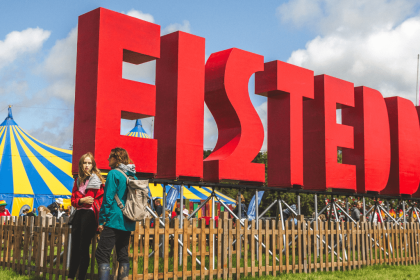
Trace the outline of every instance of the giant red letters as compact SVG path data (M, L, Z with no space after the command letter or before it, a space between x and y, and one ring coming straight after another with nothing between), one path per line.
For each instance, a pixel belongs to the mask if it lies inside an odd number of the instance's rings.
M420 160L420 134L419 121L416 110L412 102L406 99L398 97L385 98L388 111L391 139L391 166L389 178L386 188L380 193L388 195L410 195L416 192L418 188L420 180L420 170L419 166Z
M343 163L355 165L356 167L357 193L365 193L369 191L378 193L385 188L389 177L391 153L390 148L390 134L387 109L385 102L380 92L366 87L358 87L354 89L355 99L355 107L347 107L342 109L342 123L354 127L354 149L343 149Z
M411 101L399 97L383 98L380 92L366 87L354 88L352 83L324 75L313 77L312 71L279 61L264 63L262 56L234 48L212 54L205 65L205 39L181 31L160 37L160 26L108 10L100 8L79 17L73 152L73 173L78 173L78 160L85 152L94 152L99 169L109 169L107 160L110 150L118 146L127 149L139 172L149 176L171 179L190 179L217 182L228 180L259 184L265 181L264 164L251 163L262 147L264 135L262 123L249 97L248 86L251 75L256 73L255 92L268 98L268 185L283 187L300 185L305 189L323 191L330 188L360 193L373 192L388 195L412 195L420 198L420 128L419 124L420 108L415 108ZM119 135L121 118L134 119L156 115L154 140ZM122 62L140 64L157 59L156 86L122 79ZM218 140L213 152L202 161L204 101L213 115L218 127ZM336 124L336 108L342 108L342 124ZM343 165L337 162L337 149L343 150Z
M107 160L111 149L117 146L125 148L136 165L138 172L147 173L156 173L157 141L153 139L136 138L120 135L120 126L121 118L132 119L155 115L155 86L123 79L122 74L122 61L138 64L158 58L160 53L160 26L125 15L101 8L99 8L79 17L78 42L74 131L73 173L77 173L78 167L78 161L81 155L87 152L93 152L99 168L104 169L109 169Z
M304 102L303 109L304 119L303 123L304 131L304 188L314 190L325 190L329 188L350 190L351 191L356 190L356 169L354 165L339 164L337 161L337 148L353 148L353 128L348 126L337 124L336 119L336 108L343 106L354 106L354 97L353 84L349 82L325 75L315 76L314 93L314 100L308 100Z
M302 106L303 98L313 98L314 94L314 77L312 71L283 62L279 61L273 61L264 64L264 72L258 72L255 76L255 92L268 97L267 108L267 122L268 126L267 130L268 158L268 186L280 186L303 185L303 130L302 117L303 119Z
M259 117L251 102L248 91L248 82L252 74L264 69L263 57L259 55L234 48L212 54L206 63L205 102L213 115L218 127L218 140L213 152L204 160L204 179L210 181L234 180L261 183L265 182L265 168L263 164L251 163L261 148L264 137L263 127Z
M163 178L170 178L189 177L202 178L203 172L203 129L204 109L205 39L183 32L177 32L161 37L161 56L156 65L156 100L155 137L158 141L158 171L157 176Z

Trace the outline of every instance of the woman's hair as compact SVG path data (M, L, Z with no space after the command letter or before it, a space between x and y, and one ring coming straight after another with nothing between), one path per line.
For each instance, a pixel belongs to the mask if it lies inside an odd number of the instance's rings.
M91 172L97 175L103 184L105 181L101 174L100 175L100 171L97 167L96 162L92 153L89 152L83 155L82 155L79 161L79 167L78 174L79 182L84 182L89 175L84 170L83 165L85 158L89 157L91 159L92 163L92 168Z
M133 162L130 158L127 151L124 149L119 147L115 147L117 148L112 149L110 155L110 157L112 157L116 159L116 162L113 167L114 168L116 167L121 163L126 165L134 163Z
M42 213L40 212L43 211L47 213L50 213L51 212L47 207L43 206L39 206L38 209L38 213Z

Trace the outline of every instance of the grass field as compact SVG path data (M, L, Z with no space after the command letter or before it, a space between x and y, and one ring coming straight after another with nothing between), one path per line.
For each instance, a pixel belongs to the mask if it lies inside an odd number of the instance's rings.
M262 280L291 279L289 280L308 279L357 279L361 280L368 279L378 280L397 279L420 279L420 266L413 265L411 266L398 266L379 265L375 266L366 267L360 270L331 272L320 272L309 274L285 274L276 277L270 276L266 276L255 278L248 277L242 279L252 280L257 279ZM0 267L0 280L41 280L41 277L34 277L22 276L10 270L2 270ZM200 280L200 277L196 278Z

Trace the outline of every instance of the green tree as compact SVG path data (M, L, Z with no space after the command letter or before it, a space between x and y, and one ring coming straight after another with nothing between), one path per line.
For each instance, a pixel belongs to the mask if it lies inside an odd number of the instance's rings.
M297 204L297 197L295 193L291 192L266 191L261 201L259 209L259 213L265 209L274 201L281 198L290 205ZM308 194L300 193L301 201L301 214L307 216L312 216L314 209L314 194ZM253 161L254 163L258 163L265 164L265 180L267 183L267 152L259 152ZM219 187L215 189L230 197L236 199L238 193L237 189ZM240 193L244 196L246 203L245 203L249 208L249 203L252 198L255 194L255 190L248 190L243 189ZM325 200L331 198L327 195L322 194L318 196L318 211L322 209L325 205ZM278 205L274 205L266 214L265 217L273 217L278 215ZM212 151L210 150L203 150L203 159L207 158ZM342 152L339 150L337 154L337 160L340 164L342 161ZM345 197L343 196L338 199L345 199Z

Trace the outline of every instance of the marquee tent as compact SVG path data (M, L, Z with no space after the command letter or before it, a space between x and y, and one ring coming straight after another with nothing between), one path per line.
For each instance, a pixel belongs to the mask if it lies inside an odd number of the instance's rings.
M6 200L8 205L7 207L13 216L17 216L24 206L30 208L42 205L46 206L50 204L57 198L70 199L72 187L74 181L71 173L72 151L51 146L36 139L23 130L13 119L11 106L8 107L8 115L2 124L0 124L0 175L1 181L0 196L0 200Z
M210 196L212 191L211 188L194 186L189 187L184 185L183 195L184 199L188 199L192 202L199 202L206 199ZM161 198L163 195L163 189L161 184L154 186L154 184L149 184L150 193L152 197L157 197ZM215 195L220 199L226 204L236 204L235 200L219 192L215 191ZM172 185L166 185L165 189L167 194Z
M130 136L142 138L150 138L149 136L144 129L143 130L142 124L140 119L137 119L135 125L135 127L129 132L125 135Z
M184 199L188 199L192 202L200 202L200 200L204 200L208 198L212 191L208 188L201 188L196 186L192 186L189 188L184 186ZM129 133L125 135L130 136L144 138L150 138L149 136L145 131L142 126L141 120L137 118L135 126ZM163 197L163 188L161 184L154 185L153 183L149 184L150 194L153 197ZM235 200L228 197L219 192L215 192L216 196L220 199L227 204L236 204ZM165 189L167 194L172 185L170 185L166 185Z

